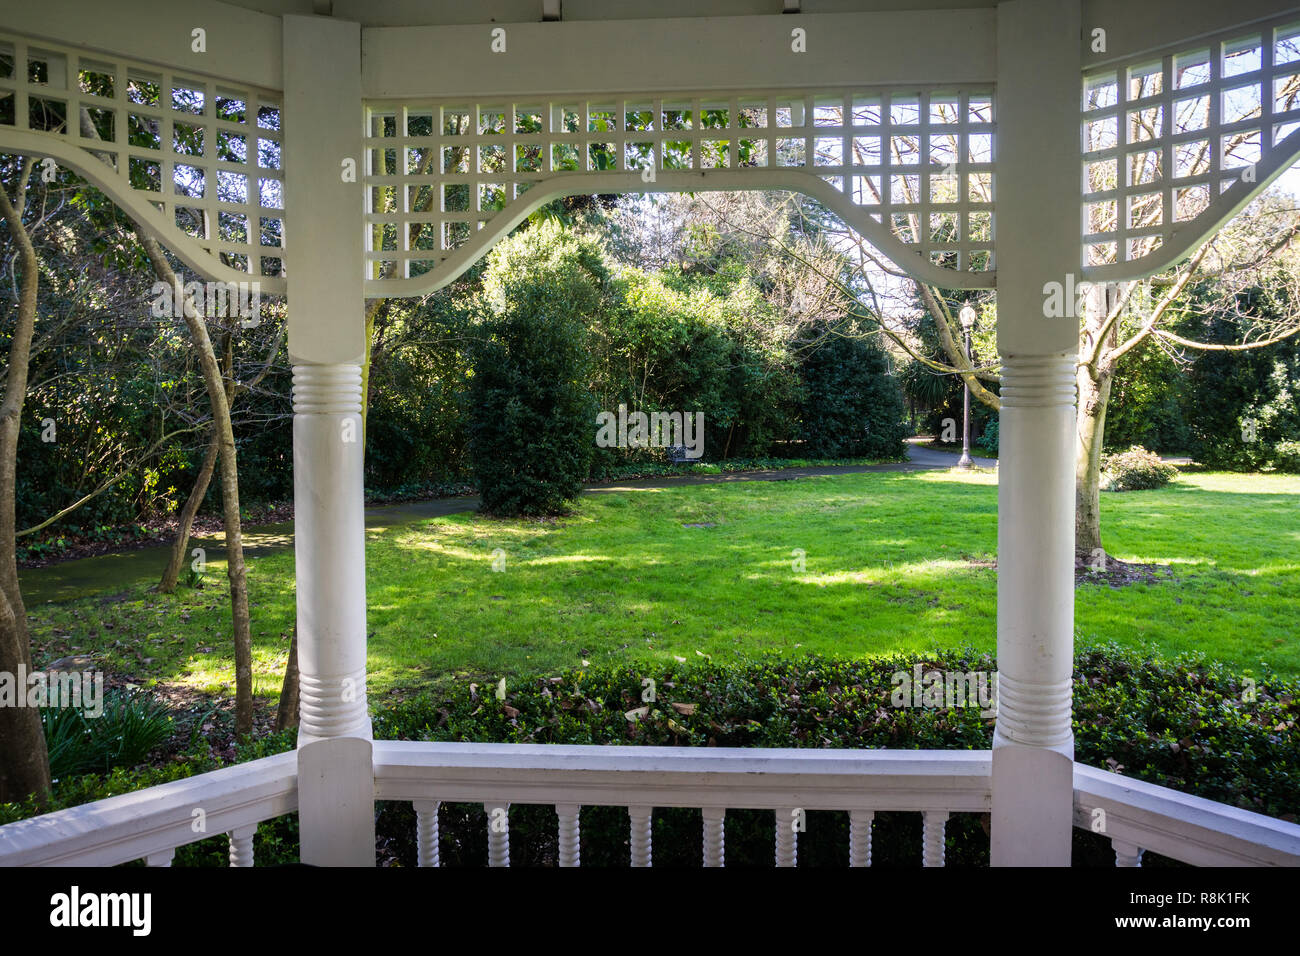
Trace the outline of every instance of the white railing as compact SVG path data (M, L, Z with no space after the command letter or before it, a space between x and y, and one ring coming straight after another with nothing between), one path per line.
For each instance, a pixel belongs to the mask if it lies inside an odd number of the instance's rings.
M850 866L870 866L873 814L883 811L919 812L923 818L922 861L925 866L943 866L945 825L951 813L987 813L991 802L990 751L839 750L532 745L376 741L374 745L375 800L410 801L416 810L419 866L438 866L438 814L441 803L482 803L487 815L490 866L510 865L508 809L514 803L556 807L560 866L578 866L581 807L618 806L628 810L632 866L652 865L651 815L654 808L687 807L703 811L703 865L725 864L725 815L728 808L772 811L776 865L796 865L798 829L794 824L808 810L846 810L850 816ZM144 858L151 865L169 866L175 848L221 833L229 834L231 866L253 865L252 842L258 823L297 810L297 754L289 752L0 827L0 866L111 865ZM1077 764L1075 768L1075 825L1110 837L1119 866L1138 866L1144 850L1196 865L1300 865L1300 826Z
M1143 851L1151 851L1195 866L1236 866L1249 865L1300 866L1300 826L1277 819L1076 763L1074 768L1075 826L1092 830L1099 819L1104 821L1104 833L1111 838L1118 866L1139 866Z
M795 866L797 834L792 824L802 810L837 810L850 812L850 866L869 866L872 818L876 811L919 811L924 815L923 860L926 866L943 866L945 824L951 812L984 813L990 810L991 755L986 751L835 750L476 744L376 741L374 753L376 800L412 800L417 811L420 866L437 865L437 808L441 802L482 802L488 815L490 865L509 865L508 807L513 803L553 805L557 808L561 866L578 866L579 807L612 806L628 809L632 866L650 866L652 857L650 818L653 808L684 807L703 810L703 862L706 867L724 865L726 809L772 810L777 866Z
M258 823L297 810L297 753L287 752L9 824L0 828L0 866L110 866L144 858L150 866L169 866L176 848L222 833L230 835L230 866L253 865L253 839Z

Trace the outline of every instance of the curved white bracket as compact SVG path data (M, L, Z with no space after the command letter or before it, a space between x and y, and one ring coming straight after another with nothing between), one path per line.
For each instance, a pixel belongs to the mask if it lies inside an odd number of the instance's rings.
M1177 263L1227 223L1300 158L1300 129L1296 129L1269 151L1254 167L1255 181L1240 179L1217 197L1198 215L1172 229L1167 239L1160 247L1137 259L1088 267L1081 270L1085 279L1094 282L1138 280L1157 273Z
M0 126L0 150L28 156L53 157L59 164L75 171L110 198L152 236L172 251L196 273L212 281L235 283L257 283L263 293L283 294L287 287L283 276L255 276L223 264L192 238L169 223L146 198L148 194L133 189L92 153L60 136Z
M572 195L616 194L650 192L703 192L737 188L734 170L703 170L699 171L658 171L654 183L644 181L639 172L607 173L562 173L541 179L524 194L492 218L465 243L427 273L417 277L366 281L366 295L375 298L425 295L447 285L464 272L506 234L536 210L554 199ZM871 217L870 207L856 204L821 178L792 168L744 169L744 190L787 190L803 193L828 207L913 279L942 288L966 290L995 288L996 272L961 272L932 264L897 239L884 224Z

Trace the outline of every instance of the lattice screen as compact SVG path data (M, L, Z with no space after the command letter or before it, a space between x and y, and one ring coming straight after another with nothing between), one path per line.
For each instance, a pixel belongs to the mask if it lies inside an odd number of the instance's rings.
M425 276L436 281L440 265L532 187L543 180L654 170L654 183L628 176L629 188L651 191L684 170L702 174L693 189L746 189L746 171L777 168L827 181L894 235L907 249L949 269L976 272L994 269L993 97L988 90L937 91L841 90L793 95L680 95L472 102L429 101L371 104L367 112L366 166L368 279L383 281Z
M0 125L65 137L105 163L124 184L141 193L174 225L226 265L254 276L280 276L284 270L283 172L281 159L282 113L279 94L133 62L99 59L71 48L31 43L19 37L0 34Z
M1203 213L1214 199L1237 182L1254 182L1258 164L1300 125L1300 23L1294 21L1232 32L1162 56L1135 59L1084 78L1082 121L1084 265L1095 266L1140 259L1170 240L1174 229Z

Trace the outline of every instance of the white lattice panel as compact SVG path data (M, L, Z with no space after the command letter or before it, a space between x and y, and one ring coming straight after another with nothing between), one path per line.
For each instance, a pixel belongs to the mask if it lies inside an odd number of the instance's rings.
M107 169L91 164L96 176L141 196L160 214L167 229L183 234L226 267L252 276L281 277L285 269L281 99L280 94L121 59L102 59L75 49L0 34L0 136L6 127L64 141L82 149Z
M1293 134L1300 128L1300 22L1290 19L1193 42L1157 55L1135 58L1089 74L1084 78L1082 112L1084 266L1140 275L1163 247L1178 244L1180 253L1205 231L1200 227L1237 197L1248 198L1262 182L1292 160L1300 146Z
M994 266L994 99L988 90L902 92L876 89L796 94L677 95L469 102L427 101L368 105L365 167L368 276L375 291L428 289L450 280L515 222L529 191L545 183L547 195L565 193L768 188L773 182L828 184L878 237L891 236L894 247L884 250L906 268L917 259L953 275L990 272Z

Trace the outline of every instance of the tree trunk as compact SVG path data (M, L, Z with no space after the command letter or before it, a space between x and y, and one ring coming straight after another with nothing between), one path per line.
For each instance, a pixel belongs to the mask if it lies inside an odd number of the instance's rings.
M22 219L31 161L23 162L16 209L6 190L0 185L0 214L6 219L19 251L22 274L16 324L12 334L4 396L0 406L0 671L16 676L20 669L29 672L32 664L28 626L17 574L16 547L16 459L36 314L39 277L37 255ZM52 789L48 755L38 708L23 706L0 706L0 802L20 801L35 793L40 805L48 801ZM26 696L26 686L17 686L16 692Z
M169 561L157 589L163 593L172 593L176 588L181 568L184 563L193 522L199 508L206 495L219 456L220 444L214 434L205 452L205 456L190 494L181 512L177 536L173 544Z
M230 583L236 690L235 729L237 736L249 736L253 728L251 629L239 505L236 451L225 382L206 324L188 296L184 296L182 311L198 356L212 410L216 440L221 448L219 457L228 579ZM177 288L177 279L158 242L140 232L139 237L159 279Z
M1098 551L1104 552L1100 530L1100 470L1106 413L1114 375L1104 373L1098 382L1088 369L1081 367L1078 372L1079 406L1077 431L1075 544L1076 560L1086 564L1093 561Z
M1104 552L1100 529L1100 472L1106 414L1115 370L1104 349L1113 344L1117 333L1114 327L1107 333L1098 359L1091 368L1082 363L1083 357L1089 354L1102 333L1108 314L1110 299L1106 286L1095 286L1086 295L1080 342L1081 363L1077 371L1078 405L1077 417L1075 547L1076 561L1089 565Z
M281 693L275 726L277 731L282 731L288 728L297 726L299 719L299 675L297 657L297 627L295 622Z

